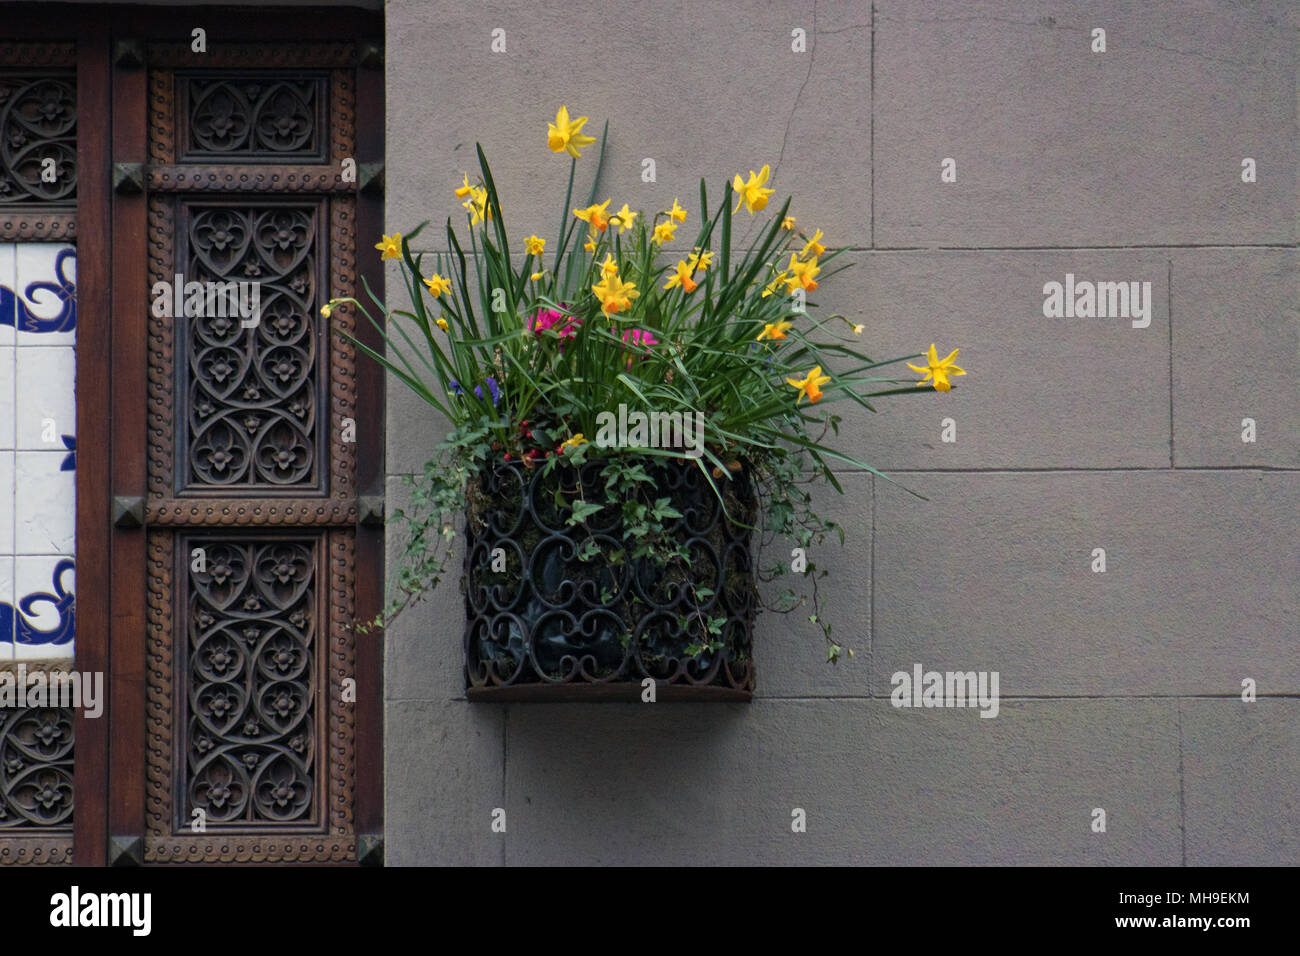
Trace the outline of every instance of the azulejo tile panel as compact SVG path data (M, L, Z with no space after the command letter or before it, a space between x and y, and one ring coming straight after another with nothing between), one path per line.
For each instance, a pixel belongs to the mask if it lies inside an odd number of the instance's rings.
M75 629L75 344L76 317L75 248L62 243L0 244L0 661L72 658Z

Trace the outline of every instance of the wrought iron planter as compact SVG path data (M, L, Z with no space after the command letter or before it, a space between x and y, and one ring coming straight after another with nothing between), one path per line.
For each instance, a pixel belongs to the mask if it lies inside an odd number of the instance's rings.
M757 511L752 481L745 468L718 482L726 509L694 462L650 459L645 468L656 480L645 494L646 501L667 496L680 517L666 520L665 536L689 558L672 560L660 568L651 557L630 558L624 537L623 502L605 499L600 461L544 474L543 469L503 462L471 483L468 496L466 553L462 582L467 618L463 639L468 698L472 700L640 700L645 677L655 680L656 700L749 700L756 680L751 645L758 601L749 528ZM581 525L569 526L570 508L557 505L559 500L605 504ZM701 634L714 646L701 651Z

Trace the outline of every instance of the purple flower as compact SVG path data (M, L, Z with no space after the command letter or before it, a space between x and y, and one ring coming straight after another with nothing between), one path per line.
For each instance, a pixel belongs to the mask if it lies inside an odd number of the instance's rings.
M449 381L449 386L455 395L463 395L463 390L455 379Z
M485 380L491 394L494 408L499 404L500 394L500 389L494 378L489 376ZM483 399L482 387L476 385L475 390L476 397Z

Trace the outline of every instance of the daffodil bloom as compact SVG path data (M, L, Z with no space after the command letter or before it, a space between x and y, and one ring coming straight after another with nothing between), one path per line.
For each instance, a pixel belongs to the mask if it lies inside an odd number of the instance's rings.
M686 260L691 267L693 270L705 271L711 266L714 253L710 251L701 253L697 247Z
M679 206L678 199L675 198L671 209L666 212L672 221L679 224L685 222L688 212Z
M821 386L831 381L830 377L821 374L821 367L817 366L812 369L804 379L786 378L787 383L798 390L797 404L805 397L809 397L810 403L817 403L823 396Z
M796 217L792 216L786 216L782 222L782 229L789 231L794 230L796 223Z
M561 453L570 448L576 448L588 442L582 433L576 433L570 438L561 443L560 448Z
M469 182L467 173L463 175L463 185L454 190L455 196L460 199L464 199L472 194L475 188Z
M674 223L670 221L658 224L654 228L651 241L661 244L673 240L676 227L678 226Z
M321 317L328 318L331 316L333 302L331 301L322 306L320 310Z
M800 253L800 258L806 258L810 256L814 258L820 256L825 252L825 248L819 241L823 236L823 232L818 228L812 238L808 240L804 247Z
M524 240L526 254L537 256L541 256L544 250L545 240L534 235L531 235Z
M855 324L852 326L852 330L855 335L860 335L864 330L865 326L862 324Z
M619 211L612 217L611 221L615 222L618 226L620 235L633 226L637 213L630 210L628 205L624 203Z
M588 240L584 245L584 249L590 252L595 252L598 244L598 235L594 232L589 234Z
M602 311L608 316L629 309L633 300L639 298L640 292L635 289L635 283L625 282L617 275L604 276L601 282L591 287L592 291L601 303Z
M763 187L770 175L769 165L764 165L757 174L751 169L748 181L742 180L738 173L734 176L733 189L739 197L734 211L738 211L742 204L751 215L765 208L769 198L775 190Z
M816 291L818 285L814 278L819 274L820 270L815 257L805 261L800 261L793 254L788 269L793 279L807 292ZM794 286L787 280L792 292Z
M382 236L381 241L375 245L376 249L381 251L381 260L394 259L400 258L401 254L401 243L402 237L401 233L395 233L391 236L386 235Z
M933 377L933 386L936 390L945 392L950 391L951 386L948 375L966 375L965 371L953 363L960 349L954 349L943 361L938 358L935 346L932 342L927 354L928 366L920 367L908 363L908 367L916 372L925 374L921 384Z
M688 294L696 290L699 284L692 279L694 268L689 260L681 260L676 263L674 273L662 288L668 290L679 286Z
M612 201L608 199L603 203L598 205L592 205L583 209L574 209L573 213L579 219L588 223L595 231L603 233L608 229L609 221L608 205Z
M449 325L445 317L439 317L434 323L444 332L449 332Z
M548 123L547 145L554 153L567 152L574 158L580 158L580 149L596 142L595 138L581 134L580 130L588 120L586 116L579 117L575 120L571 120L566 106L562 105L557 112L555 123Z
M792 290L799 284L797 279L792 280L787 272L783 271L773 277L763 291L760 297L765 298L776 293L778 286L784 283Z
M617 262L612 255L607 253L606 259L601 265L601 272L603 277L613 276L618 274L619 267Z
M530 275L530 281L537 281L541 279L546 275L548 270L540 270L542 271L535 272Z
M786 331L792 327L792 322L782 320L775 323L769 323L765 324L763 329L758 335L756 341L763 341L764 339L777 340L783 340L787 338Z
M435 298L445 294L451 290L452 286L450 279L441 276L435 273L431 278L423 280L430 292Z
M471 187L471 192L462 205L470 214L470 226L475 225L490 217L491 211L488 205L488 197L486 187Z

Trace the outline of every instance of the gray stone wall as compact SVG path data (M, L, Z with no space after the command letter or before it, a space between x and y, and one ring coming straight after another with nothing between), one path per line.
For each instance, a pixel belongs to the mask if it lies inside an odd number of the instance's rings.
M857 262L818 297L865 328L862 345L878 356L959 347L967 375L952 394L901 398L847 429L851 449L930 501L863 473L844 474L845 496L823 498L849 539L814 556L833 573L832 620L856 657L831 668L818 633L794 619L760 620L758 697L751 705L468 705L461 690L461 599L448 585L387 633L385 677L386 854L389 864L694 863L1252 864L1300 862L1300 443L1297 149L1297 6L1290 2L865 2L387 2L387 229L399 230L458 211L450 191L474 165L475 140L489 153L513 233L554 235L568 162L545 151L545 124L559 104L612 126L601 195L652 211L680 197L698 224L697 186L771 163L778 198L793 192L800 227L818 227ZM890 704L892 673L928 669L998 671L1002 706L993 720L972 709L899 709ZM1150 325L1138 329L1126 318L1045 318L1043 285L1070 274L1081 280L1151 282ZM426 407L393 382L388 393L388 507L401 506L400 475L419 470L442 433ZM658 183L640 183L642 158L656 159ZM493 808L507 810L507 832L491 832ZM492 29L506 30L506 52L490 53ZM807 833L792 833L792 809L807 811ZM943 159L956 160L956 183L940 183ZM585 194L595 159L582 159L578 186ZM956 421L956 443L941 442L941 419ZM807 53L791 51L793 29L807 31ZM1106 30L1106 53L1092 52L1092 29ZM1242 442L1242 419L1256 420L1257 441ZM1242 702L1245 678L1258 682L1258 701ZM1257 182L1242 182L1244 158L1255 159ZM1106 549L1106 572L1093 572L1093 548ZM1106 810L1106 832L1092 832L1095 807Z

